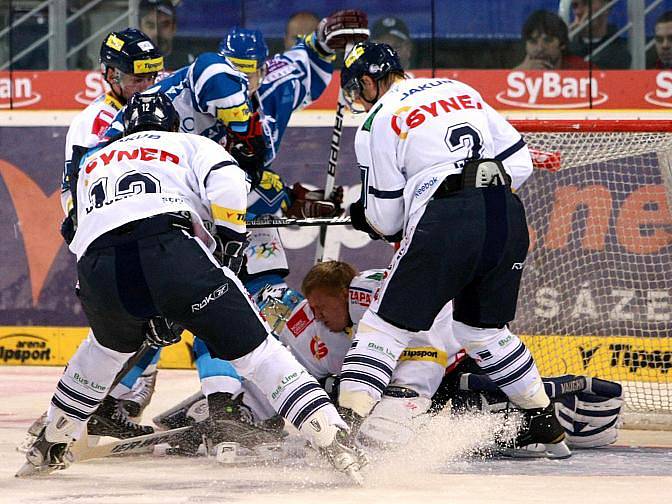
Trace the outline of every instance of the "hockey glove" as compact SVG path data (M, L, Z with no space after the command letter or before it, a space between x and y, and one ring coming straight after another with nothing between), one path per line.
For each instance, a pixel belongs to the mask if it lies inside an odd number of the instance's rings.
M217 231L215 237L216 243L216 247L213 254L220 264L227 267L237 275L239 274L246 260L245 250L248 244L246 235L242 233L237 233L227 228L220 226L216 226Z
M145 332L145 338L153 348L159 348L172 345L179 342L183 331L182 327L163 317L158 316L151 319L146 323Z
M356 201L350 205L350 210L351 224L353 228L367 233L372 240L376 240L383 239L390 243L396 243L401 241L403 237L403 229L392 235L382 236L378 234L378 232L373 229L366 219L363 205L360 201Z
M353 44L368 39L369 35L367 13L357 10L340 10L321 20L316 31L317 39L321 49L328 54L332 54L337 50L344 50L348 42Z
M76 221L76 212L74 208L71 208L61 225L60 231L63 238L68 246L74 238L76 231L77 226Z
M266 150L266 145L262 129L259 113L255 112L250 117L247 133L242 134L229 129L227 132L227 137L226 148L250 178L252 189L256 187L261 180L264 167L264 163Z
M292 187L290 191L290 196L292 200L292 205L286 210L286 216L294 218L306 218L335 217L341 215L343 212L341 205L343 201L343 187L339 186L334 189L326 200L323 190L312 190L297 182Z

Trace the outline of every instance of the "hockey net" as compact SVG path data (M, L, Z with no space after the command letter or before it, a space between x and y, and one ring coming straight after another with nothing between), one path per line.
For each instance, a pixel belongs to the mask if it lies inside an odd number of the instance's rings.
M511 121L525 138L534 160L535 172L518 192L527 210L531 239L530 252L526 261L514 329L528 344L543 375L582 374L617 381L624 386L626 406L626 426L672 428L672 216L672 125L662 121L604 121Z

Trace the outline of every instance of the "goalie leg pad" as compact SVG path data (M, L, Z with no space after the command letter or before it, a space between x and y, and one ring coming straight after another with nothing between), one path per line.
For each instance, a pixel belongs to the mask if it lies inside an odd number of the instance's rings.
M618 429L621 424L620 415L623 405L623 397L609 398L582 392L575 395L566 396L559 399L555 404L555 412L560 423L565 430L568 445L574 448L591 448L610 445L615 442L618 436Z

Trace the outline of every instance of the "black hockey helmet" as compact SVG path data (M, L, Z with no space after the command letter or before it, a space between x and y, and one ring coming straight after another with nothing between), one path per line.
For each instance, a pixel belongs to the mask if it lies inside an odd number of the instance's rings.
M363 76L368 75L377 82L393 72L400 72L404 71L397 54L392 47L384 43L376 43L366 40L356 44L345 57L344 66L341 72L341 86L350 107L355 112L353 105L354 101L361 96L362 89L361 80Z
M159 50L148 36L140 30L130 28L122 31L109 33L105 38L101 46L100 55L100 61L104 72L105 67L118 68L122 73L140 75L145 74L156 73L164 69L163 56Z
M179 115L169 98L162 91L150 94L144 94L138 93L134 94L128 102L123 114L124 134L127 135L140 131L150 130L171 131L177 131L179 128Z

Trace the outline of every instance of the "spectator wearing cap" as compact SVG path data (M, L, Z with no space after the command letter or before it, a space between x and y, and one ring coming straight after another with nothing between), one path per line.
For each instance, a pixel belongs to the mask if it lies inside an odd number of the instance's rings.
M667 11L660 16L656 21L655 26L655 35L654 39L656 58L654 63L648 66L649 68L662 69L668 69L672 68L672 11Z
M414 45L407 26L402 20L396 17L384 17L375 22L371 30L371 40L375 42L385 43L391 46L398 54L401 64L404 69L413 68L412 62Z
M176 9L171 0L141 0L139 5L140 19L140 29L150 37L159 48L164 56L164 64L166 69L171 70L175 70L194 61L194 56L187 52L175 52L173 43L177 29Z
M525 70L549 70L572 69L587 69L589 65L580 57L568 53L569 44L568 29L564 21L554 13L542 10L537 10L530 15L525 22L522 29L522 38L525 43L525 59L514 69Z
M320 21L320 19L315 13L307 11L301 11L293 14L288 19L285 29L284 47L286 51L290 49L297 43L297 38L315 31Z

